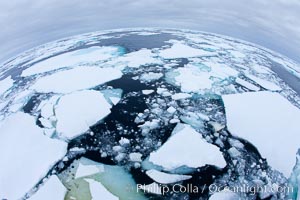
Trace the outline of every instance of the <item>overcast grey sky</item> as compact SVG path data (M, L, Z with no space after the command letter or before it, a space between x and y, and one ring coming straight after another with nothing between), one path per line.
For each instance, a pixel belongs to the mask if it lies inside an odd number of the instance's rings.
M196 30L207 31L231 36L253 42L281 53L295 60L300 61L300 0L146 0L67 0L2 0L0 3L0 62L23 51L38 45L57 39L64 37L82 33L100 30L131 27L153 27L184 28Z

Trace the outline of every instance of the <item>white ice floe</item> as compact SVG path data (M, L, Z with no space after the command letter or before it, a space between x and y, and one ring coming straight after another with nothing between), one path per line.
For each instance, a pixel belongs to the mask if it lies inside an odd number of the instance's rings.
M66 96L61 97L55 108L55 110L57 121L56 129L59 136L70 140L82 134L87 131L89 127L93 125L107 116L110 112L111 104L108 103L102 93L98 91L88 90L80 91L65 95Z
M142 154L140 153L130 153L129 156L130 160L134 162L142 162Z
M84 164L80 162L79 163L78 168L77 168L75 176L75 179L83 177L92 175L97 173L101 173L104 172L104 166L99 164L97 165L93 164L95 165L90 165Z
M251 83L248 82L240 78L236 78L236 80L235 80L237 84L238 84L249 89L253 91L259 91L259 87L256 86Z
M96 181L92 179L85 179L89 184L91 196L92 196L92 200L98 200L102 199L109 200L119 200L119 198L115 196L106 189L101 183Z
M119 55L119 51L120 51L118 47L103 47L95 46L93 47L87 48L74 51L65 53L60 55L49 58L43 61L37 63L24 70L22 73L22 76L28 76L55 70L66 67L72 67L76 66L80 64L85 64L91 62L103 61Z
M1 168L0 173L0 199L18 199L22 197L46 175L51 167L66 154L67 148L67 144L61 141L49 138L43 134L42 130L37 126L33 117L27 114L19 112L8 117L0 126L0 164Z
M167 174L169 173L167 173L161 172L154 169L152 169L147 171L146 170L146 174L152 179L158 183L165 184L169 184L178 182L190 179L193 177L189 175Z
M278 91L282 90L282 88L274 83L271 82L267 80L262 79L252 75L248 74L246 76L255 82L259 85L268 90L274 91Z
M162 76L163 78L163 73L159 73L149 72L147 73L145 73L141 75L140 80L143 82L150 82L160 79Z
M146 185L136 185L138 186L138 190L143 191L145 193L149 193L161 195L162 193L161 191L162 189L160 185L154 182L153 183Z
M142 92L144 95L148 95L154 92L154 90L142 90Z
M165 59L185 58L195 57L206 56L211 56L216 54L214 53L200 49L197 49L184 44L178 42L174 44L171 47L160 51L159 55Z
M269 165L282 172L287 177L289 176L295 163L295 156L299 146L299 132L300 110L279 94L270 92L255 92L251 93L247 93L230 95L225 95L222 97L224 102L228 128L231 133L247 140L252 143L267 160Z
M222 191L214 193L209 199L210 200L240 200L240 197L238 196L239 195L229 190L222 190Z
M67 191L67 190L61 182L56 175L53 175L44 183L45 184L40 186L39 190L30 197L29 200L63 200L65 199L65 195Z
M5 79L0 81L0 96L1 96L9 89L13 86L14 81L11 77L10 75L9 77L5 78Z
M172 94L172 99L175 100L179 100L189 98L193 95L191 95L187 93L177 93L173 95Z
M152 53L152 51L148 49L142 49L140 50L126 54L124 56L116 58L116 59L108 63L111 65L118 66L127 66L133 68L139 68L137 67L153 64L163 64L162 60L158 58L156 54Z
M175 82L176 85L180 86L182 91L185 92L197 92L201 90L207 89L211 89L213 81L210 78L210 77L209 73L203 72L198 68L195 66L191 65L187 65L187 66L180 68L177 69L172 72L172 74L168 73L167 76L174 76ZM167 81L168 81L168 77L167 77Z
M225 167L226 163L220 150L215 146L206 142L203 138L201 134L195 131L190 125L182 124L177 124L170 138L156 151L150 154L149 161L156 165L162 166L166 170L173 170L180 167L184 166L191 167L195 168L200 167L207 165L215 165L219 167Z
M63 71L58 72L51 75L39 78L31 88L32 89L38 92L47 93L51 92L58 93L67 93L79 90L91 88L102 84L112 80L120 78L122 76L122 72L120 70L112 68L87 67L86 67L80 66L82 67L77 67L69 70Z

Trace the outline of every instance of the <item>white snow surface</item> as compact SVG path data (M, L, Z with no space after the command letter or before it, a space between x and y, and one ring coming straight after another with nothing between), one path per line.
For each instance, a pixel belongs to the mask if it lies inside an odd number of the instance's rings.
M55 70L66 67L72 67L76 66L80 64L84 64L90 62L103 61L111 58L118 55L119 48L115 47L103 47L95 46L93 47L87 48L74 51L65 53L60 55L49 58L43 61L37 63L28 68L23 71L21 76L28 76Z
M119 78L122 76L122 72L120 70L113 68L86 67L81 66L68 70L62 71L40 78L32 85L31 89L32 89L38 92L44 93L48 93L52 92L57 93L69 93L77 90L88 89Z
M194 130L190 125L182 124L178 124L173 131L172 135L157 151L150 153L149 161L156 165L162 166L166 170L170 171L183 166L191 167L195 168L204 166L207 164L211 165L215 165L219 167L225 167L226 163L221 152L218 147L208 143L203 139L202 135Z
M65 138L69 140L82 134L88 130L91 125L93 125L104 118L111 112L110 109L112 106L106 100L104 96L101 92L92 90L84 90L82 91L78 91L61 97L55 109L57 121L56 129L59 136Z
M119 198L115 196L106 189L101 183L96 181L92 179L84 179L89 183L90 189L90 191L92 198L91 200L99 200L103 199L108 200L119 200Z
M266 92L252 92L239 94L227 95L222 96L224 102L228 128L231 133L247 140L252 143L267 160L268 164L283 173L288 178L295 163L295 156L297 151L300 146L299 141L300 138L299 133L300 110L289 102L289 101L279 94L265 91Z
M146 174L152 179L158 183L165 184L169 184L178 182L190 179L193 176L187 175L170 174L162 172L152 169L147 171L146 170Z
M212 53L201 49L197 49L184 44L179 43L175 43L169 48L162 50L161 50L159 55L165 59L185 58L195 57L204 56L208 56L215 55L215 53Z
M52 175L39 189L35 194L28 199L30 200L64 200L67 190L61 182L56 175Z
M9 89L13 86L14 81L11 77L11 76L8 77L0 81L0 96L2 95Z
M43 131L36 125L35 120L32 116L21 112L18 112L6 118L0 126L0 164L1 168L0 173L0 199L18 199L24 196L30 189L36 185L41 178L47 174L49 169L66 154L67 149L67 145L65 142L49 138L43 134Z

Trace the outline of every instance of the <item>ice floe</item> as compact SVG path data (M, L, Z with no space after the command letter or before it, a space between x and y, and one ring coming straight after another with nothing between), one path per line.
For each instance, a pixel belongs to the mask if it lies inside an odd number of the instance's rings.
M81 67L77 67L73 69L68 70L55 73L38 79L31 88L32 89L38 92L45 93L53 92L56 93L67 93L79 90L91 88L102 84L112 80L120 78L122 76L122 72L120 70L112 68L87 67Z
M28 76L55 70L66 67L72 67L76 66L80 64L84 64L93 62L102 61L109 59L113 57L118 56L120 55L119 51L120 51L118 47L104 47L94 46L92 47L86 48L61 54L62 55L55 56L39 62L33 65L26 69L22 72L22 76Z
M43 183L44 184L40 186L39 190L30 197L29 200L63 200L65 199L65 195L67 191L67 190L61 182L56 175L51 175L50 178Z
M35 123L35 118L25 113L18 112L8 117L0 126L0 158L1 156L0 163L1 167L0 174L0 199L17 199L21 198L45 176L53 165L65 155L67 150L67 144L61 141L49 138L43 134L42 130Z
M0 81L0 96L1 96L9 89L13 86L14 81L11 77L10 75L9 77L5 78L5 79Z
M274 91L278 91L282 90L282 88L274 83L267 80L262 79L252 75L249 75L248 73L247 77L255 82L264 88L268 90Z
M162 166L166 170L170 171L175 169L181 167L185 166L193 168L202 167L206 165L215 165L219 167L225 167L226 163L220 150L215 146L206 142L203 138L201 134L195 131L191 126L184 124L177 124L177 125L172 133L172 135L157 151L150 153L149 161L156 165Z
M97 173L104 172L104 166L99 164L100 165L87 165L80 163L79 164L76 172L75 179L78 178L79 178L92 175Z
M197 49L184 44L182 44L178 42L177 42L171 46L172 47L160 51L159 55L165 59L185 58L195 57L206 56L211 56L216 54L214 53L200 49Z
M224 101L228 128L231 133L247 140L253 144L267 161L269 165L280 171L288 178L295 163L295 156L299 146L299 132L300 110L279 94L270 92L252 92L250 93L246 93L229 95L225 95L222 97Z
M163 61L155 54L149 49L140 49L142 50L135 51L124 55L124 56L116 58L115 60L109 62L110 65L119 66L123 66L133 68L138 68L141 66L143 66L153 64L163 64Z
M235 82L236 80L236 84L237 83L242 86L247 88L253 91L259 91L260 88L256 86L251 83L240 78L236 78Z
M146 170L146 174L151 178L158 183L165 184L169 184L178 182L190 179L193 177L189 175L167 174L169 173L167 173L161 172L154 169L152 169L147 171Z
M90 190L92 198L91 200L98 200L102 199L109 200L119 200L119 198L115 196L106 189L101 183L96 181L92 179L84 179L89 183L90 189Z
M143 82L149 82L157 80L161 78L162 76L163 78L163 74L162 73L158 73L150 72L149 73L145 73L141 75L140 80Z
M66 96L61 97L55 108L56 118L57 118L56 131L60 137L65 138L69 140L82 134L88 130L91 125L93 125L107 116L110 112L111 104L108 103L102 93L98 91L88 90L80 91L65 95Z

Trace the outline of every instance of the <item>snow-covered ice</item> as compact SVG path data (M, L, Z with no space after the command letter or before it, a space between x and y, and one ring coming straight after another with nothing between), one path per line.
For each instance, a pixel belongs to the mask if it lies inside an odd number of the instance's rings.
M280 171L288 178L295 163L295 156L298 149L300 147L299 142L299 132L300 110L289 102L289 101L279 94L271 92L251 92L249 93L226 95L222 96L224 102L228 128L231 133L247 140L257 147L262 156L266 158L269 165Z
M92 196L92 200L98 200L102 199L109 200L119 200L119 198L115 196L106 189L101 183L96 181L92 179L85 179L89 184L91 196Z
M112 80L118 79L122 76L122 72L120 70L112 68L87 67L81 66L68 70L59 72L40 78L32 85L31 89L32 89L38 92L44 93L48 93L52 92L57 93L67 93L79 90L92 88Z
M141 75L140 80L143 82L149 82L157 80L161 78L162 76L163 78L163 74L162 73L158 73L150 72L149 73L145 73Z
M65 199L65 195L67 191L67 190L61 182L56 175L52 175L44 184L40 186L39 190L30 197L29 200L63 200Z
M282 90L282 88L274 83L271 82L267 80L262 79L252 75L249 74L246 76L264 88L268 90L274 91L278 91Z
M10 75L9 77L5 78L5 79L0 81L0 96L1 96L9 89L13 86L14 81L11 77Z
M0 173L0 199L18 199L22 197L33 187L37 184L40 179L47 174L49 169L66 154L67 146L65 142L49 138L43 134L42 130L35 123L35 118L25 113L18 112L8 117L0 126L0 138L1 136L0 145L0 164L1 168Z
M157 151L150 153L149 161L156 165L162 166L166 170L170 171L180 167L185 166L194 168L201 167L206 165L215 165L219 167L225 167L226 163L220 150L215 146L206 142L203 138L201 134L195 131L190 125L182 124L177 124L177 125L172 133L172 135Z
M140 49L142 50L135 51L124 55L124 56L116 58L116 59L108 63L111 65L118 66L127 66L133 68L138 68L141 66L153 64L163 64L162 60L161 59L157 57L158 56L151 51L152 50L146 49Z
M190 179L193 177L189 175L167 174L169 173L167 173L161 172L154 169L152 169L147 171L146 170L146 174L152 179L158 183L165 184L169 184L178 182Z
M191 95L187 93L177 93L173 95L172 94L172 99L175 100L179 100L189 98L193 95Z
M77 178L79 178L92 175L97 173L104 172L104 166L99 164L100 165L90 165L84 164L80 162L79 163L78 168L77 168L75 176L75 180Z
M185 58L195 57L204 56L210 56L215 55L215 53L209 52L201 49L197 49L181 43L178 42L174 44L171 47L160 51L159 55L165 59Z
M142 90L142 92L144 95L148 95L154 92L154 90Z
M66 67L73 67L78 65L87 63L92 62L103 61L119 55L119 51L120 51L118 47L106 47L92 46L94 47L86 48L61 54L62 55L55 56L37 63L33 65L26 69L22 72L22 76L28 76L55 70Z
M251 83L244 80L240 78L236 78L235 82L236 80L236 84L237 83L253 91L259 91L259 87L256 86Z
M55 108L55 110L57 121L56 129L59 136L70 140L82 134L88 130L91 125L93 125L107 116L110 112L111 104L108 103L102 93L98 91L88 90L80 91L65 95L66 96L61 97Z

